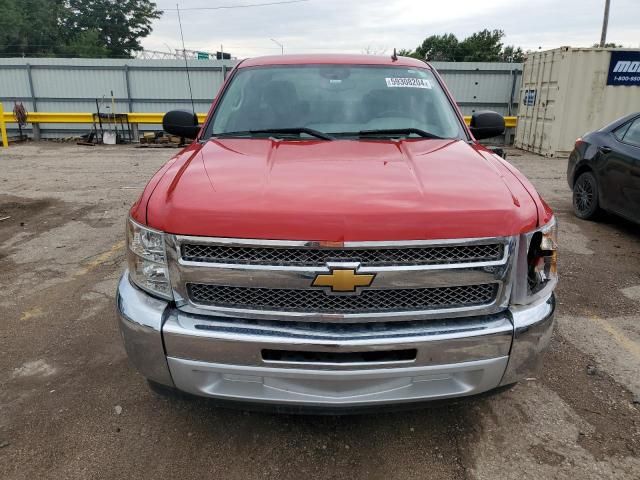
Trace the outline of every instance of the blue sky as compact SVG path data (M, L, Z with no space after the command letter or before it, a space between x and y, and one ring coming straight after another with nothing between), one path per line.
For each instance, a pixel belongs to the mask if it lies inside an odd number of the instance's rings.
M298 3L238 9L182 11L186 48L195 50L216 51L224 44L224 50L241 57L280 53L280 47L269 39L274 38L284 45L286 53L312 53L330 52L361 53L366 50L378 53L389 53L395 48L414 48L428 35L452 32L460 38L484 28L505 30L505 43L533 50L554 48L560 46L589 46L599 41L604 4L604 0L405 0L309 0ZM640 49L640 0L612 0L607 40ZM147 50L163 50L181 48L176 12L168 9L162 18L154 23L154 32L142 42ZM179 0L180 8L209 7L262 3L270 0ZM169 0L155 0L160 8L175 9L176 2Z

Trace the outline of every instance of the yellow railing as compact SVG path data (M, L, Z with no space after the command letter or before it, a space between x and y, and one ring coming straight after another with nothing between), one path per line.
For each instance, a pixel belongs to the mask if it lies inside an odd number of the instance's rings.
M515 128L517 125L517 117L513 116L508 116L503 118L505 118L505 127L508 128ZM465 117L465 121L468 123L470 121L470 117ZM466 119L469 118L469 120Z
M8 141L6 129L5 113L4 112L2 102L0 102L0 142L4 148L8 148ZM13 115L11 115L11 118L13 118Z
M148 124L161 124L164 113L128 113L129 123ZM199 123L204 123L208 113L197 113Z
M27 122L35 124L46 123L93 123L93 113L51 112L30 112L27 117ZM129 122L133 124L161 124L164 113L128 113ZM8 146L5 123L16 123L16 120L12 112L3 112L1 102L0 105L0 129L2 133L2 142L4 146ZM517 117L505 117L505 124L507 128L514 128L517 123ZM206 113L197 113L200 122L204 121L207 115ZM465 122L469 124L471 116L464 116Z
M27 118L27 123L93 123L93 113L50 112L29 112ZM161 124L164 113L128 113L129 123L156 124ZM16 123L16 120L12 112L4 112L4 119L6 123ZM198 116L199 121L202 122L206 119L207 113L199 113Z

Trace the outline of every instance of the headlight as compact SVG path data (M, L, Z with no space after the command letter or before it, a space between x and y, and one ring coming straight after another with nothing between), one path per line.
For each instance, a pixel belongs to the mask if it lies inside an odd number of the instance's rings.
M128 247L127 256L130 278L139 288L166 299L172 299L172 294L167 264L163 233L143 226L129 219L127 223L127 243Z
M554 289L558 281L557 264L557 225L554 217L550 222L538 229L522 236L516 273L517 277L514 292L514 304L528 304L548 296Z

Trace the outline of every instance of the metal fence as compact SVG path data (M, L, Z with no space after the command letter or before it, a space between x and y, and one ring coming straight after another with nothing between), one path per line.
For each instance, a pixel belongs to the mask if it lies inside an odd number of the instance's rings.
M22 102L29 112L96 112L96 101L111 114L112 97L116 113L137 112L164 112L177 108L191 108L185 63L179 60L45 59L0 58L0 102L4 102L4 110L11 110L15 102ZM465 115L471 115L475 110L490 109L505 115L515 115L522 70L522 63L435 62L434 65L442 75ZM192 60L188 63L195 108L197 112L206 113L224 78L225 73L235 65L236 61ZM87 131L91 125L77 124L42 124L42 137L64 136ZM158 130L158 125L144 124L139 127L144 130ZM15 124L9 124L10 132L15 132ZM26 131L30 132L32 126L28 125Z
M115 113L138 112L163 112L178 108L191 108L187 78L184 61L172 60L59 59L0 59L0 101L4 102L5 110L11 110L15 102L22 102L29 112L96 112L96 99L104 111L112 113L112 93ZM235 65L235 61L188 61L195 111L207 113L212 100L223 81L225 73ZM42 136L59 136L88 130L91 125L77 124L47 124L42 126ZM159 129L157 125L146 125L147 129Z
M464 115L469 115L479 110L493 110L505 116L515 116L518 108L518 100L521 82L523 64L519 63L462 62L432 62L433 66L438 70L456 100Z

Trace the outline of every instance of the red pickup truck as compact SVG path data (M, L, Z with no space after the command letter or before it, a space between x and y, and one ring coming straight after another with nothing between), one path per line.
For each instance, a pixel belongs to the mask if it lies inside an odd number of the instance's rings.
M510 164L477 142L504 132L504 119L494 111L475 112L468 127L438 72L427 63L412 58L341 55L267 57L244 60L229 74L201 127L192 112L175 111L165 114L164 130L194 141L157 172L131 209L127 224L128 268L120 280L117 295L120 328L130 360L156 391L177 391L228 400L335 409L423 401L476 394L514 383L532 372L550 340L554 323L556 272L556 225L552 212L527 179Z

